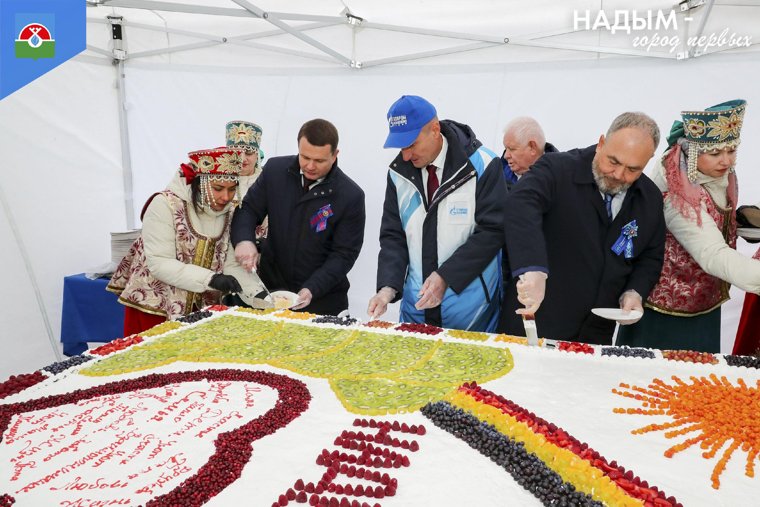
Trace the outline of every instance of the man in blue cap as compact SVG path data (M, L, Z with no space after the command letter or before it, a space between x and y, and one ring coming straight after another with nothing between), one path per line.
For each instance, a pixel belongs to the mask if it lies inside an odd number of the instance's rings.
M400 321L422 323L450 328L480 331L494 331L498 322L501 293L500 250L504 240L504 204L507 194L499 156L483 147L469 126L449 120L439 121L435 107L422 97L405 95L390 107L387 117L390 132L383 147L402 149L390 165L381 228L377 283L378 293L369 301L368 314L374 318L384 314L388 304L401 299Z

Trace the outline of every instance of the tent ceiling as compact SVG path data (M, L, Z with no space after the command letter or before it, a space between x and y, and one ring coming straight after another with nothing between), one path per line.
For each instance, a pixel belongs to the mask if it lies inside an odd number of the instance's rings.
M730 48L726 45L706 49L705 54L721 51L755 51L760 40L760 1L738 0L687 0L694 7L681 13L675 1L644 0L634 3L637 13L678 10L678 29L621 31L574 29L574 13L590 12L592 25L599 10L604 10L613 24L615 11L632 11L631 2L620 0L589 1L575 0L559 3L549 0L473 0L469 2L451 2L440 0L327 0L321 1L279 0L88 0L89 49L97 54L110 55L113 48L106 19L109 15L123 16L126 57L161 63L188 63L200 59L213 64L257 66L338 66L355 68L432 59L429 63L449 63L447 55L466 54L465 61L477 63L499 63L597 57L607 55L626 55L678 59L689 49L684 43L674 47L635 48L634 39L643 36L678 37L682 41L697 35L719 35L727 28L730 34L749 38L750 47ZM232 52L231 57L218 56L222 52ZM701 56L693 51L688 56ZM191 51L192 57L181 55Z

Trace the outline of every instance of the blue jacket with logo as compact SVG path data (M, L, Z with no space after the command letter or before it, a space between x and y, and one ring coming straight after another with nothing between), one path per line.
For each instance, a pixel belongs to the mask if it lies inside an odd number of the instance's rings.
M339 292L345 299L349 286L347 275L357 259L363 243L365 220L365 198L363 190L339 168L336 161L324 180L304 193L297 155L270 158L267 162L261 174L248 191L239 210L235 214L231 228L233 246L244 240L253 240L256 226L269 216L268 240L275 264L290 291L297 292L302 288L308 288L313 294L312 306L321 299Z
M504 240L504 205L507 193L499 158L480 143L468 126L449 120L441 120L441 132L446 138L449 146L440 186L427 207L421 171L398 155L390 165L381 227L377 285L378 289L388 286L397 290L401 299L401 321L432 324L449 328L492 332L497 326L501 295L500 249ZM414 308L421 285L434 270L448 283L442 304L436 308L420 311Z

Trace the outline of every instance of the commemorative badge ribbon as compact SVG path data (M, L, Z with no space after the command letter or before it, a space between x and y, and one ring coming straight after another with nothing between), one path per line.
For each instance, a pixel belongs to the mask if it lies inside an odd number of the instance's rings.
M610 249L618 255L624 252L625 259L629 259L633 257L633 238L637 236L638 228L636 220L633 220L622 227L620 235Z
M319 209L315 214L311 217L310 222L311 227L314 228L315 232L321 232L325 230L327 225L327 221L332 215L333 217L333 212L331 208L331 204L327 204Z

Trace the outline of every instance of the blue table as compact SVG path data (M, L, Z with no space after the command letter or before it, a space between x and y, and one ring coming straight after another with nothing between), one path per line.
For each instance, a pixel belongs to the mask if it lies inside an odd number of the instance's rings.
M61 329L60 337L65 355L70 356L80 354L88 349L87 342L107 342L123 336L124 306L117 302L117 295L105 290L110 278L88 279L82 274L64 277Z

